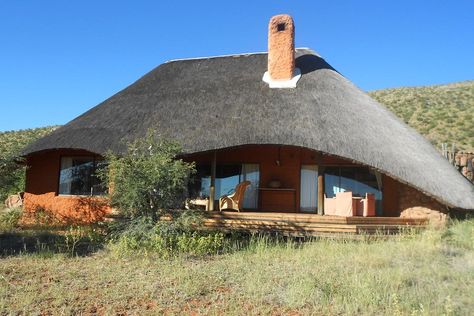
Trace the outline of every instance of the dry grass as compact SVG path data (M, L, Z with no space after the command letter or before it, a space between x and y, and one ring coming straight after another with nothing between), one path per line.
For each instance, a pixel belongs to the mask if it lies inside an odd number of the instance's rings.
M457 223L447 230L429 230L420 235L405 235L391 240L363 242L324 240L303 243L289 242L274 243L264 238L254 240L246 249L227 254L204 257L179 257L167 260L148 255L117 256L106 249L85 257L72 257L46 252L8 257L0 260L0 309L5 314L160 314L293 314L338 315L342 314L395 315L471 314L474 308L474 222Z

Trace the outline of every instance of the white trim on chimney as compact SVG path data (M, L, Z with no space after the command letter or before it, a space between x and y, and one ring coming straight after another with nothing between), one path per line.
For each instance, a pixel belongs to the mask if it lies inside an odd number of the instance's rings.
M268 83L270 88L296 88L297 83L301 77L301 71L299 68L295 68L293 73L293 77L289 80L275 80L271 78L267 70L266 72L265 72L262 79L264 82Z

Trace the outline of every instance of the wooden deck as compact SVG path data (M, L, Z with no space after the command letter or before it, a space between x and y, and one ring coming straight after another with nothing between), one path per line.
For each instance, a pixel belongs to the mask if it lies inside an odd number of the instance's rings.
M227 211L219 212L207 212L203 224L207 228L227 231L266 232L278 232L284 235L295 236L325 236L345 234L353 235L364 234L394 234L408 227L424 228L427 224L427 220L423 219L418 219L394 217L352 217L324 216L315 214L295 213L251 212L231 212Z

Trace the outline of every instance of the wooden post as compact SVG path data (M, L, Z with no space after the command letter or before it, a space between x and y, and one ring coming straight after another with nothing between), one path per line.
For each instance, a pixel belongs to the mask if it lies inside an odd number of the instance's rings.
M208 209L211 211L214 211L215 209L214 200L215 202L215 187L216 167L216 151L214 151L212 160L211 169L211 178L210 189L209 194L210 192L209 201L209 205Z
M320 215L324 215L324 170L325 168L321 166L318 166L318 214Z

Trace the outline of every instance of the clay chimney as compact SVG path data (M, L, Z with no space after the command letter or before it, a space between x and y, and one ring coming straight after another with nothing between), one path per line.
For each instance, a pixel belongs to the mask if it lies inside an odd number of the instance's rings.
M294 23L292 17L286 14L280 14L272 17L269 23L268 32L268 71L269 77L273 80L291 80L294 74L295 64L294 32Z

